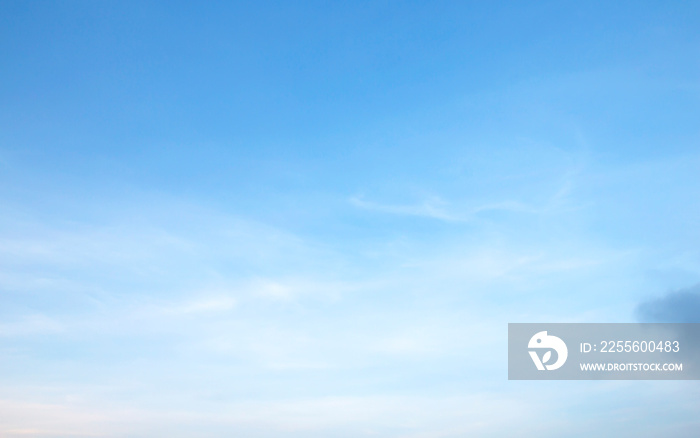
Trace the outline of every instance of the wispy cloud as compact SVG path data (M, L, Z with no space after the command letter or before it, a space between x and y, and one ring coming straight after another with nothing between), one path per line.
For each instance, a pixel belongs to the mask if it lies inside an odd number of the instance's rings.
M464 221L468 218L453 214L447 211L443 202L437 198L427 200L420 204L414 205L402 205L382 204L374 202L366 201L360 196L355 196L350 198L350 203L356 207L367 210L381 212L391 214L409 216L423 217L453 222Z
M470 200L448 201L441 197L435 196L429 197L415 204L401 204L383 203L366 200L364 196L358 195L349 198L350 204L360 209L401 216L408 216L421 217L449 222L467 222L480 219L485 213L494 212L502 212L534 215L569 211L584 208L584 205L573 205L571 200L573 188L572 179L576 172L567 172L563 182L555 189L554 193L548 196L545 202L526 202L509 199L480 203Z
M166 305L159 309L163 314L176 316L181 315L189 315L207 313L228 311L234 309L237 302L235 298L228 296L220 296L218 297L204 298L182 302L182 303Z
M20 337L41 335L50 334L56 334L66 331L65 325L57 319L41 314L28 314L17 318L13 321L9 321L0 323L0 337Z

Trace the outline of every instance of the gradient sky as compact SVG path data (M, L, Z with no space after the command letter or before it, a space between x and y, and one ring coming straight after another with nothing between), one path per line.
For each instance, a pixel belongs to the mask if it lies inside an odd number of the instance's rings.
M0 0L0 434L4 437L447 437L695 437L700 429L700 383L693 381L523 382L507 380L507 322L633 322L639 320L688 321L689 304L700 310L700 6L697 2L161 2L129 1L41 2Z

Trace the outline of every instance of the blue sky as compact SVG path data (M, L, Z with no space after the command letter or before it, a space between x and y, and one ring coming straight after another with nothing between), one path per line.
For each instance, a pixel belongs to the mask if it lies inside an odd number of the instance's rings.
M687 303L698 303L700 276L700 124L700 8L693 2L226 2L0 2L0 433L8 437L152 437L417 437L696 436L700 414L696 382L507 382L507 322L615 322L687 320Z

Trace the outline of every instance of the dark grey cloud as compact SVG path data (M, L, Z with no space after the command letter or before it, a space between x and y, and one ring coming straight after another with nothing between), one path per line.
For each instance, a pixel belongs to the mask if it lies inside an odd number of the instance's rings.
M638 321L645 323L700 323L700 284L669 293L659 298L640 303L635 310ZM673 330L685 353L684 365L690 368L696 377L700 376L700 339L697 335L697 331L685 326L672 326L670 330Z
M636 309L636 317L640 322L659 323L700 323L700 283L688 288L669 293L662 297L640 303Z

